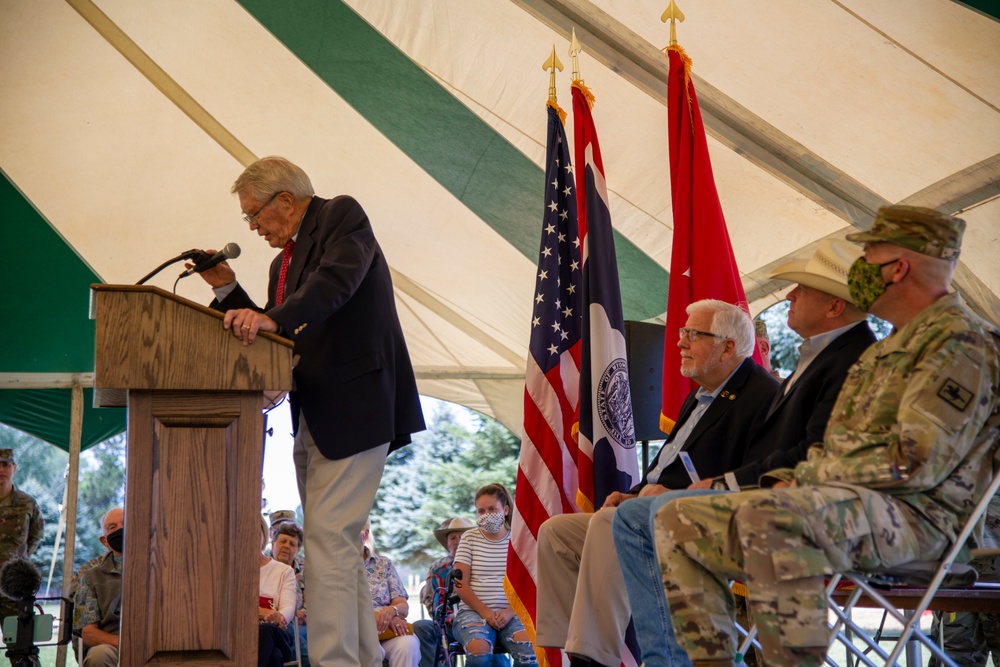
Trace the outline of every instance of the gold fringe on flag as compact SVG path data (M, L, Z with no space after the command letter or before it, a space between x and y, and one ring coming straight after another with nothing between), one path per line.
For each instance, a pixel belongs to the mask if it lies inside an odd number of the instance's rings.
M546 101L546 106L555 109L559 116L561 122L565 125L567 114L558 104L558 103L550 99Z
M519 597L513 585L505 574L503 585L510 606L521 621L527 633L535 652L539 667L552 667L549 662L545 649L537 645L536 640L536 631L535 626L525 606ZM556 105L556 110L560 111Z
M684 95L688 106L689 114L693 120L693 101L690 94L691 90L691 73L692 61L681 46L677 45L672 45L660 50L665 52L672 51L676 52L682 61L684 68Z
M573 81L572 87L579 89L584 96L588 103L588 107L592 109L595 102L595 97L589 89L584 83L582 79L578 79Z

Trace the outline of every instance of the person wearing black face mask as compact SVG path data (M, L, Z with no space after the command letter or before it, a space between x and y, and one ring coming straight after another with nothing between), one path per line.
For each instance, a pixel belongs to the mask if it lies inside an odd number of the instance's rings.
M79 589L75 597L74 630L80 633L85 644L83 662L83 667L111 667L118 664L118 645L121 614L122 558L124 536L124 509L114 508L106 513L101 521L102 532L101 543L109 550L94 566L81 573Z

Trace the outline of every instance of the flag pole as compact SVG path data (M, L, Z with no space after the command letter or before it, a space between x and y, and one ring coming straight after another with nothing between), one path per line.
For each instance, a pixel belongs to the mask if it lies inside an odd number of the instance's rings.
M572 66L572 78L573 82L582 81L580 74L578 56L582 48L576 37L575 26L572 30L571 39L571 43L569 52L571 56Z
M677 6L674 0L671 0L668 6L661 16L661 21L665 23L670 20L670 46L675 46L678 44L676 36L676 21L683 22L685 18L684 14Z
M557 57L554 44L550 56L542 65L542 69L549 71L550 76L549 81L549 87L548 100L550 104L558 108L556 86L556 70L563 71L564 67Z

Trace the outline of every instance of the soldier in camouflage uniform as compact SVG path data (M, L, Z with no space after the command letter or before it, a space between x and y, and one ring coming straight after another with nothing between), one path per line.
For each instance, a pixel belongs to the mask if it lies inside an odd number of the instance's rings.
M852 266L849 283L855 304L893 323L894 334L870 347L848 373L823 438L794 469L771 472L780 487L743 493L679 499L664 506L657 516L657 546L667 598L677 636L695 665L732 664L737 638L732 622L733 600L727 580L734 577L746 583L766 662L773 665L819 665L827 647L827 616L823 577L848 570L887 567L940 557L965 521L992 472L988 457L997 434L981 432L987 419L996 411L1000 384L1000 330L976 317L949 288L965 222L928 209L893 205L879 210L871 232L848 235L848 240L865 242L865 255Z
M119 634L121 617L122 553L124 534L124 510L119 507L108 511L101 519L102 534L100 541L108 550L97 564L81 571L75 599L73 629L82 636L86 648L82 667L113 667L118 664L119 650Z
M15 488L12 480L17 468L12 449L0 449L0 567L12 558L27 557L34 553L42 539L43 521L36 501L29 495ZM0 601L0 619L17 614L16 605L11 601Z

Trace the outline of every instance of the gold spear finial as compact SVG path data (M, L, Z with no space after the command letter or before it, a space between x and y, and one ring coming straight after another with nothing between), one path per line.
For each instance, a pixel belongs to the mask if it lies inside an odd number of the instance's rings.
M555 76L556 70L563 71L563 66L557 57L554 45L553 44L551 55L542 65L543 70L548 70L550 74L549 97L549 101L555 105L557 101L556 92L556 80Z
M676 21L683 22L685 18L684 14L677 6L674 0L670 0L668 7L661 16L661 21L664 22L670 21L670 46L677 46L676 31Z
M572 30L570 53L572 62L572 77L574 81L581 80L578 61L578 55L582 50L582 49L575 35L575 26Z

